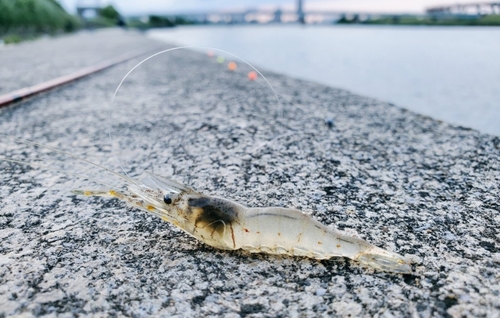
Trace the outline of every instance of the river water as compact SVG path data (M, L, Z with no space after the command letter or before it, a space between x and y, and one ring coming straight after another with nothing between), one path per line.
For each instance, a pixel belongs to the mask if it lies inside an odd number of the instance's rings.
M431 117L496 135L500 135L500 28L490 27L415 27L393 26L354 26L240 25L234 26L192 26L148 31L149 37L180 45L194 45L215 47L233 53L260 68L349 90L362 95L374 97Z

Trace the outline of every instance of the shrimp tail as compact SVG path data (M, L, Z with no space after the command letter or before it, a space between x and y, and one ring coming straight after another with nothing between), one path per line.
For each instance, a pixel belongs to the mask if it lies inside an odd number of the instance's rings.
M403 257L395 253L384 250L375 246L356 255L353 259L361 263L372 267L378 269L385 271L404 274L408 274L412 273L411 266L405 261Z

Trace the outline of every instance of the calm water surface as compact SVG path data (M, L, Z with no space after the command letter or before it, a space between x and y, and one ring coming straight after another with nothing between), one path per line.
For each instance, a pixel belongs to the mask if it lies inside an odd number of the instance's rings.
M500 135L500 28L359 26L306 26L290 25L256 26L193 26L148 31L151 37L180 45L195 45L215 47L235 54L260 68L349 90L360 94L377 98L444 121L476 129L486 133Z

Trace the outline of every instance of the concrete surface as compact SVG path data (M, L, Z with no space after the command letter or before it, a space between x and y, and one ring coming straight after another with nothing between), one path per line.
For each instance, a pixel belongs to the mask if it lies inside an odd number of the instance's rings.
M131 30L124 32L119 29L107 29L109 30L88 31L84 30L72 35L64 35L44 38L34 41L29 41L14 45L8 45L0 46L1 67L0 78L0 95L22 88L33 85L72 73L82 68L96 64L103 61L137 49L149 46L153 48L161 46L159 42L155 43L141 35L138 31Z
M241 64L235 73L198 52L178 51L143 64L126 82L112 106L107 103L120 79L138 61L131 61L61 89L0 110L1 131L0 156L47 165L49 170L0 161L0 316L142 316L305 317L328 316L351 317L430 317L449 316L500 317L499 185L500 181L500 139L418 115L392 105L359 96L340 90L275 74L266 74L282 99L279 105L261 78L253 83L246 78L248 68ZM70 155L77 155L119 171L115 154L128 174L136 177L147 168L209 194L230 198L250 206L283 206L299 208L326 224L412 259L414 275L397 275L374 271L342 258L325 261L215 250L191 238L175 227L148 214L129 208L117 200L73 196L70 188L107 188L75 175L84 175L118 188L124 186L120 179ZM13 138L30 140L68 151L69 155L16 142ZM32 49L47 42L32 42Z

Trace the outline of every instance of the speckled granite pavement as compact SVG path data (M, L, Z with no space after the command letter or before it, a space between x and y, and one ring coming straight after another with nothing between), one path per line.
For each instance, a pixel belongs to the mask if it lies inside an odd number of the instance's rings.
M282 100L279 106L262 81L249 82L243 65L234 74L201 53L178 51L147 63L127 81L111 109L107 103L118 81L136 62L123 64L74 84L0 111L0 128L11 137L1 137L0 156L46 165L50 170L0 161L0 316L20 315L31 316L142 316L305 317L328 316L351 317L440 317L500 317L500 190L500 139L417 115L401 108L344 91L275 74L266 74ZM322 261L216 250L198 242L171 225L113 199L77 197L69 189L105 187L57 171L85 175L111 185L120 184L119 179L70 156L77 155L119 171L114 155L118 156L126 172L135 177L147 168L209 194L230 198L250 206L283 206L299 208L324 223L410 258L415 275L396 275L375 271L345 259ZM15 142L14 138L27 139L68 151L71 155ZM109 130L114 137L113 143L106 137Z

